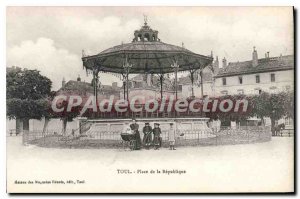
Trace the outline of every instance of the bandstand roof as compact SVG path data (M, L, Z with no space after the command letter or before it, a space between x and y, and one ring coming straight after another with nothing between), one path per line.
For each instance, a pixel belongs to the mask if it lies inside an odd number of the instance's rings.
M141 29L134 32L135 37L132 42L115 46L107 49L93 56L84 56L82 59L84 67L89 70L92 70L96 68L100 71L116 73L125 73L124 67L125 61L132 66L129 72L134 74L143 73L161 74L175 72L171 65L175 62L179 65L178 71L183 71L195 69L202 69L212 62L213 58L195 53L185 48L161 42L157 36L158 32L151 29L145 21L145 25Z

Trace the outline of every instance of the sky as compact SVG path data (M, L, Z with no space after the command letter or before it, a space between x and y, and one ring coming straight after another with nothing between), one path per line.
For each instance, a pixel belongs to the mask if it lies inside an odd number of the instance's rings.
M158 36L162 42L180 46L184 43L185 48L202 55L210 55L212 50L214 57L218 55L220 63L225 56L228 62L252 60L253 45L258 52L259 58L263 58L266 52L270 51L270 57L284 55L293 54L294 48L293 31L293 7L287 7L7 7L6 28L6 67L17 66L24 68L41 70L41 74L50 78L53 83L53 90L60 89L63 77L66 81L75 80L79 75L83 81L91 82L91 75L88 76L83 68L81 58L83 49L87 55L93 55L113 46L132 42L134 30L140 29L144 22L143 14L148 16L148 24L151 28L159 31ZM120 78L107 74L100 74L100 83L108 85L116 81L121 85Z

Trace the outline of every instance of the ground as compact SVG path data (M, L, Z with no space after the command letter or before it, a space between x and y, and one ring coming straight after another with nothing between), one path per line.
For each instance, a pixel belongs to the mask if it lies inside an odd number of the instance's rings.
M267 192L271 191L288 192L293 191L293 168L294 137L277 137L268 142L252 144L199 147L178 147L176 151L171 151L165 148L157 151L151 150L129 151L122 149L65 149L43 148L31 145L26 147L21 144L21 137L7 137L7 184L9 192L82 192L164 192ZM35 184L15 184L15 180L28 182L30 179ZM162 170L174 170L178 173L165 174ZM51 181L51 184L36 184L36 181ZM58 184L51 180L63 180L66 184ZM120 173L120 170L128 170L132 173ZM71 180L75 183L67 184L67 180ZM176 171L186 171L180 174ZM157 173L158 169L162 173ZM151 170L155 171L152 175Z

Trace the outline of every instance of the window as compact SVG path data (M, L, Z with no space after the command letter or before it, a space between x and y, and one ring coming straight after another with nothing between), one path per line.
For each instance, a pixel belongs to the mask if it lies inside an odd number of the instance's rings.
M222 78L222 81L223 85L226 85L226 78Z
M177 85L177 89L178 91L182 91L183 85Z
M242 76L240 76L238 78L239 80L239 84L242 84L243 83L243 79Z
M270 78L271 76L271 82L275 82L275 74L271 74Z
M286 117L285 120L285 125L293 125L293 121L290 117Z
M237 93L240 95L244 94L244 90L243 89L239 89L238 91L237 89Z
M260 83L260 76L258 75L256 75L256 83Z
M261 94L262 92L263 91L259 88L255 88L254 92L255 90L255 94Z
M228 91L225 90L220 92L222 93L220 94L224 95L228 95Z
M150 37L148 33L147 32L144 36L144 40L146 41L150 41Z

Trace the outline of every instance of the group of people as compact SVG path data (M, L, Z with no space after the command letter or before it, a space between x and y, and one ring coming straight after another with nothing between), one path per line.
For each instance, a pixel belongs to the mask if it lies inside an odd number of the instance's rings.
M139 126L136 121L137 120L133 119L131 124L123 130L123 133L132 134L134 134L135 144L134 150L139 150L143 145L146 149L150 149L151 146L154 146L154 149L157 150L161 147L162 143L162 139L161 134L162 134L159 123L154 123L154 127L152 128L148 122L146 122L144 127L143 127L142 131L144 135L142 141L139 131ZM168 130L169 148L171 150L176 150L175 148L175 144L176 132L173 123L170 123L170 129Z

